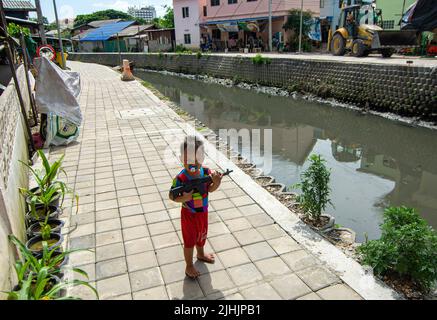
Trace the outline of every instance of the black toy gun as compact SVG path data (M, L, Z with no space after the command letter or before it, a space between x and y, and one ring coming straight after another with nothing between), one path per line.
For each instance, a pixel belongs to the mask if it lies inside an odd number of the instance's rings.
M195 193L199 193L202 195L206 193L205 186L206 183L211 183L212 181L211 175L206 177L190 180L189 182L185 183L180 186L169 189L173 199L175 199L180 196L182 196L184 192L187 193L192 191ZM229 174L234 171L232 170L227 169L226 172L220 174L223 176L229 175Z

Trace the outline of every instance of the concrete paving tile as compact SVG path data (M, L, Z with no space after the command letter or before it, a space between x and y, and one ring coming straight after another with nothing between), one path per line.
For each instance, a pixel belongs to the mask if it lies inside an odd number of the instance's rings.
M157 250L163 248L177 245L181 243L177 234L178 233L166 233L168 234L164 234L153 236L152 239L155 250Z
M237 286L241 286L246 285L250 283L262 280L263 278L262 274L259 272L253 263L249 263L247 264L241 265L229 268L227 271L228 271L233 281Z
M256 266L264 276L264 277L268 278L272 278L276 276L282 275L287 273L291 273L291 270L280 257L272 257L274 258L270 258L257 261L255 263Z
M91 250L93 251L82 251L74 253L69 256L69 265L74 266L80 266L95 263L96 259L95 254L95 250Z
M242 217L242 213L235 207L232 207L232 208L221 210L219 209L217 213L221 218L222 219L226 221L227 220L233 219L237 218Z
M101 261L115 258L120 257L125 255L123 243L116 243L114 244L107 245L105 246L97 247L96 250L96 261Z
M121 225L120 218L113 218L115 219L110 219L102 221L96 223L96 232L99 233L119 229L121 229Z
M238 208L239 210L243 215L247 217L253 215L263 213L265 213L261 207L259 205L255 204L250 204L252 205L239 206Z
M109 297L103 300L132 300L132 294L128 293L129 294L118 295L120 296Z
M267 214L263 213L259 214L258 214L247 216L247 219L253 227L259 227L272 224L274 223L273 219L270 218Z
M250 300L281 300L281 298L277 292L267 283L261 283L263 284L256 285L249 288L247 288L241 291L241 293L245 299Z
M321 300L321 299L316 293L312 292L308 294L298 298L295 300Z
M166 290L164 286L159 286L155 287L144 290L133 292L133 300L168 300L169 298L167 294Z
M145 194L140 196L140 202L143 203L148 203L157 201L161 201L161 195L158 193L152 193L148 194ZM179 205L180 207L180 204Z
M315 257L309 254L304 250L297 250L299 251L295 251L280 255L281 257L293 271L298 271L315 265L319 262L315 259Z
M230 199L235 206L239 207L247 205L254 204L255 203L253 199L250 197L246 195L244 195L242 196L234 197L230 198Z
M300 297L312 292L312 291L299 277L294 274L290 274L277 278L270 282L270 285L280 294L283 299L292 300Z
M101 280L101 279L115 276L126 273L127 272L127 268L126 261L124 257L119 257L121 258L110 259L112 260L107 260L99 262L96 263L96 274L97 280Z
M136 188L133 188L129 189L119 190L115 193L117 194L117 198L121 198L133 196L138 196L138 192Z
M251 262L250 261L250 259L242 248L236 248L228 250L217 253L217 255L222 263L227 268L247 263Z
M97 289L99 293L100 298L103 299L121 295L124 294L130 294L131 290L128 274L124 274L119 276L108 278L103 280L97 281Z
M270 224L272 225L268 225L256 228L262 235L266 240L282 237L286 235L287 235L283 229L279 226L276 224Z
M246 218L236 218L238 219L234 219L223 221L231 232L235 232L247 229L252 228L252 226Z
M119 212L117 208L113 208L113 209L104 210L96 212L96 221L102 221L117 218L120 216Z
M119 207L120 215L122 217L124 217L136 215L143 214L143 210L141 205L135 205L131 206Z
M156 250L156 256L160 265L163 265L175 262L184 260L183 246L179 245L175 245L177 246L168 247Z
M152 241L150 237L143 237L145 238L140 238L128 241L127 240L124 244L127 256L128 255L129 255L147 251L153 250L153 246Z
M67 295L77 297L83 300L97 300L97 296L95 294L93 290L85 286L74 286L76 287L68 288L66 293ZM96 284L94 282L90 282L90 286L91 285L95 288L96 288Z
M166 287L170 300L193 300L205 297L199 285L198 281L186 278L186 279L166 285Z
M186 276L185 274L185 270L186 266L185 261L179 261L177 262L160 266L160 267L164 281L167 284L183 280Z
M135 240L133 239L143 238L149 236L149 232L147 226L145 225L140 225L138 226L129 228L125 228L122 230L123 234L124 241Z
M314 291L321 289L335 283L339 282L341 280L337 276L330 271L324 267L320 266L313 266L296 272L297 275Z
M248 255L249 257L252 261L256 261L277 256L276 252L274 251L266 241L264 241L244 246L243 247L243 248Z
M207 295L218 291L222 291L228 289L233 288L235 285L230 278L225 270L204 274L198 277L199 284L204 294Z
M70 236L71 237L79 237L87 235L94 234L95 232L95 224L93 223L89 223L87 224L79 225L71 231Z
M327 300L362 300L362 297L356 293L356 292L346 285L342 284L335 284L337 285L330 286L320 290L316 292L322 299Z
M144 215L145 218L147 223L149 224L170 220L170 217L166 211L158 211L156 212L148 213ZM178 215L180 218L180 209L178 209L179 211Z
M121 223L123 228L128 228L136 226L145 225L146 223L144 215L137 215L133 216L124 217L121 219Z
M104 200L106 201L101 201L96 203L96 211L100 211L108 209L117 208L118 206L117 200Z
M220 260L216 255L215 257L215 262L213 263L207 263L203 261L198 260L194 257L194 267L199 271L201 275L204 274L222 270L224 269L224 267ZM205 248L205 252L209 252L211 251Z
M131 272L129 274L132 290L133 292L150 288L163 285L164 284L159 267L155 267L149 269Z
M143 252L131 255L128 255L126 258L129 272L131 272L146 269L153 267L158 266L155 255L154 251L146 251L148 252Z
M158 222L159 223L148 224L148 228L151 236L167 233L176 231L171 221L169 219L168 221Z
M144 213L148 214L147 213L159 211L165 211L166 208L163 202L161 201L155 201L153 202L147 203L143 203L142 206Z
M121 230L114 230L110 231L96 234L96 245L97 247L111 244L123 241L122 234Z
M120 207L130 206L134 205L138 205L142 202L140 202L140 197L135 195L135 196L124 197L122 198L118 198L118 202ZM126 189L129 190L131 189Z
M246 245L258 242L264 241L264 239L260 233L257 230L253 229L247 229L245 230L239 231L234 233L235 238L236 238L241 245Z
M214 223L209 225L208 228L208 237L212 237L223 234L230 233L229 229L226 226L223 222L217 222L219 223Z
M239 245L235 238L234 238L232 234L224 234L214 237L209 237L208 240L213 248L215 252L218 252L230 249L237 247L239 247Z
M94 212L91 212L87 213L71 215L71 219L70 220L71 225L75 225L76 223L79 225L81 225L93 223L95 222L95 214Z
M293 251L299 250L302 249L302 246L298 244L295 240L288 236L284 236L284 237L277 238L268 240L267 241L270 245L279 255Z
M222 210L234 207L234 204L228 199L223 199L219 200L216 200L210 201L210 203L214 208L214 209L218 211L218 210Z
M79 237L71 238L69 240L69 248L72 249L93 249L95 246L95 234L92 234L83 236Z

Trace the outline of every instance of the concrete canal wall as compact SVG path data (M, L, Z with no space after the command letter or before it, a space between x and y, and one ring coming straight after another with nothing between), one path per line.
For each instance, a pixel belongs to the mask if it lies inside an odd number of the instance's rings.
M163 54L123 53L120 57L134 62L136 68L143 68L193 74L199 74L222 78L226 78L241 82L256 83L269 86L282 87L291 91L301 91L311 93L324 98L331 97L343 102L352 103L364 108L369 108L383 112L391 112L406 116L419 116L428 120L437 119L437 68L418 66L367 63L363 62L344 62L315 59L298 59L288 56L284 58L273 58L262 64L255 64L250 57L225 55ZM119 64L119 55L115 53L71 53L68 59L79 61L114 66Z
M19 161L28 161L28 151L26 134L24 121L20 109L20 105L13 80L12 79L7 88L0 97L0 240L0 291L8 291L15 282L15 276L14 265L16 253L12 245L8 242L7 237L9 234L13 234L23 241L25 233L25 224L24 220L25 208L24 198L18 193L18 187L28 187L28 171ZM17 76L26 109L29 113L30 105L29 95L26 87L24 66L20 66L17 70ZM0 293L0 299L5 298L4 294Z

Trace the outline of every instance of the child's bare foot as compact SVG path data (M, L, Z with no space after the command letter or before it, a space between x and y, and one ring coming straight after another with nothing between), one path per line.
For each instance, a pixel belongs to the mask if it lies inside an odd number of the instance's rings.
M196 268L192 265L191 266L187 266L185 272L186 276L192 279L196 279L200 274Z
M203 261L207 263L213 263L215 262L215 258L213 254L212 253L208 253L210 254L197 255L197 259Z

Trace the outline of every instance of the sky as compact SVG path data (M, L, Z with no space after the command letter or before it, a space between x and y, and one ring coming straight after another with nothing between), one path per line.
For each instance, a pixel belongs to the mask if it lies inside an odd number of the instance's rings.
M94 13L92 12L108 9L114 9L126 12L129 6L147 5L151 5L155 6L158 16L162 16L165 11L162 6L164 5L168 5L172 6L172 0L73 0L56 0L56 4L58 12L59 19L68 18L72 18L79 14L83 14ZM48 18L49 22L53 22L55 19L53 4L53 0L41 0L43 15Z

